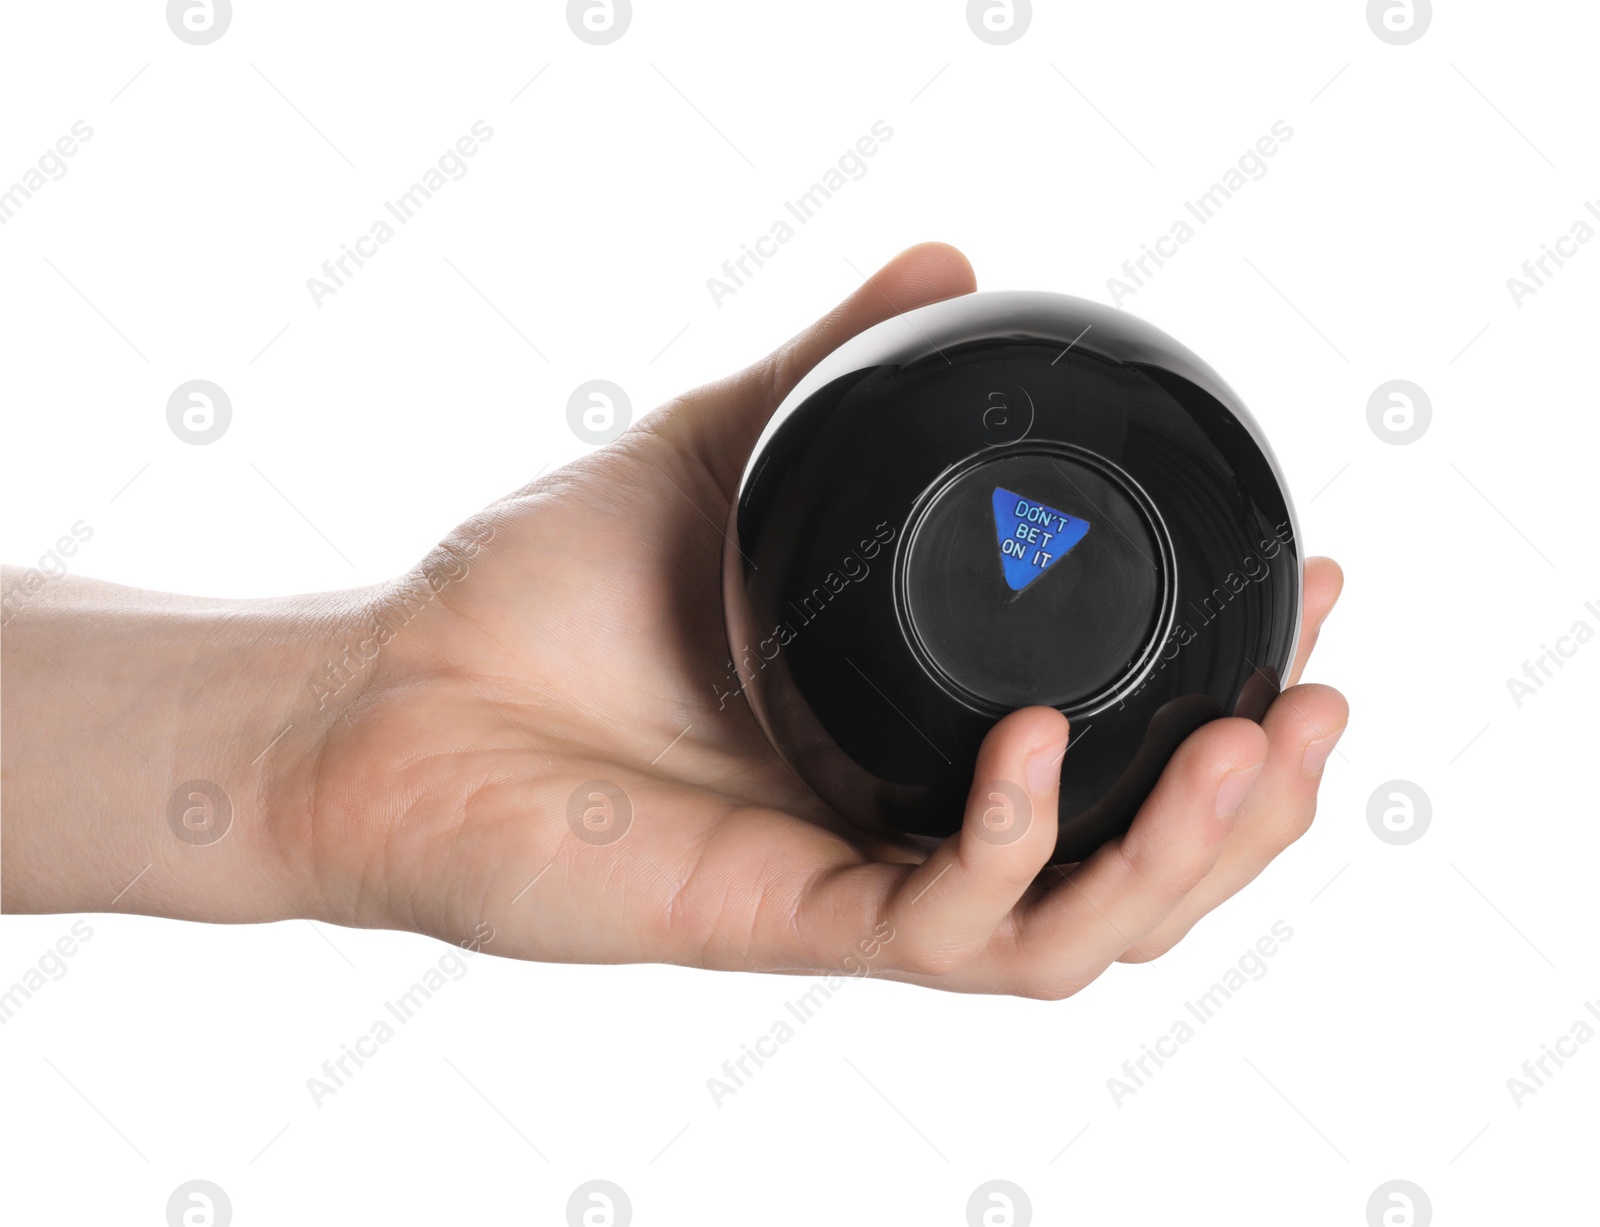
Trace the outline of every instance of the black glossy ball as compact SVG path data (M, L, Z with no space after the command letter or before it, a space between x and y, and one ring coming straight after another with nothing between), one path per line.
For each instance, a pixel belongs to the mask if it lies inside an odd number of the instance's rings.
M1064 763L1057 862L1077 861L1126 828L1176 746L1201 724L1225 714L1260 719L1290 670L1301 614L1302 561L1293 510L1272 452L1237 396L1201 359L1149 324L1101 305L1051 293L979 293L910 311L853 338L809 372L772 417L744 473L730 522L723 580L730 648L744 697L792 769L846 817L873 834L934 840L961 826L979 743L998 718L1025 705L1055 706L1073 722Z

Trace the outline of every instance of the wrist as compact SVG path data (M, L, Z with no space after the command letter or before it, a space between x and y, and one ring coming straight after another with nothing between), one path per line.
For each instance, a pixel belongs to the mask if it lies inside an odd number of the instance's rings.
M123 911L204 920L242 922L327 916L332 910L319 877L314 847L294 838L309 829L318 759L327 727L360 691L358 676L318 696L332 646L360 625L364 596L357 592L264 601L227 601L171 596L66 576L36 594L8 620L4 631L5 901L8 911ZM8 571L6 589L20 578Z

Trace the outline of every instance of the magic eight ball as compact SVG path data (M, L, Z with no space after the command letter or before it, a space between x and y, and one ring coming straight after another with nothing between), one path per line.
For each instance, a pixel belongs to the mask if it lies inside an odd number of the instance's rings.
M1217 373L1175 340L1137 318L1087 301L1045 292L979 293L912 310L856 335L807 374L772 416L744 472L727 531L723 590L730 651L740 688L774 746L802 779L863 832L913 843L933 842L960 829L980 741L1001 716L1028 705L1054 706L1072 721L1071 743L1063 761L1057 863L1076 862L1127 828L1179 742L1211 719L1232 715L1259 720L1288 677L1299 634L1303 564L1293 509L1276 461L1257 424Z

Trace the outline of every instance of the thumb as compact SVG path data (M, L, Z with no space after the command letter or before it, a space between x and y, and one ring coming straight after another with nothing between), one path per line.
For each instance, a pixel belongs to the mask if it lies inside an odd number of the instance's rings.
M680 397L661 410L658 431L700 457L724 493L732 490L764 425L789 391L815 365L855 334L907 310L975 291L975 275L965 256L953 247L938 242L913 246L891 259L839 305L762 360L733 375Z

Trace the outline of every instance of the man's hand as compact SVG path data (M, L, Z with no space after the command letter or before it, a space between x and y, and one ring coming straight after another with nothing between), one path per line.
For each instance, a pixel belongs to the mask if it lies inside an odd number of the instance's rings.
M1208 724L1182 746L1128 833L1068 872L1046 867L1056 841L1057 783L1068 723L1051 708L1027 708L1001 720L983 743L964 828L924 860L856 837L779 761L742 698L725 702L728 651L721 616L722 529L742 467L765 421L800 376L850 336L898 312L974 290L972 270L956 250L929 244L903 253L819 322L748 370L669 402L610 445L492 505L442 543L413 574L381 589L249 606L176 601L168 624L156 598L120 601L122 621L161 648L116 667L149 671L108 696L101 682L108 658L85 660L77 697L33 657L72 649L67 589L7 631L6 762L7 780L28 779L20 807L6 799L7 907L102 909L150 844L171 843L115 908L208 919L272 919L304 914L346 924L411 928L456 942L493 928L492 952L548 961L674 963L728 969L878 974L951 989L1066 997L1116 962L1153 958L1257 874L1311 823L1322 765L1347 719L1345 700L1329 687L1295 684L1275 702L1263 725L1233 718ZM43 838L40 824L67 823L38 777L86 775L109 797L118 771L145 778L125 830L101 824L93 890L59 862L67 840ZM97 692L110 721L131 721L141 685L163 749L142 766L101 729L107 752L96 762L57 754L31 714L69 705L81 722ZM167 833L167 793L187 777L219 778L237 806L232 846L187 846ZM1010 845L982 837L989 784L1001 779L1025 790L1033 807L1030 829ZM1342 583L1330 560L1308 563L1301 668ZM348 664L307 684L328 657ZM290 731L248 762L285 723Z

